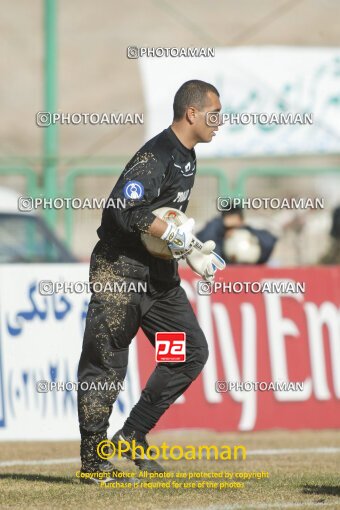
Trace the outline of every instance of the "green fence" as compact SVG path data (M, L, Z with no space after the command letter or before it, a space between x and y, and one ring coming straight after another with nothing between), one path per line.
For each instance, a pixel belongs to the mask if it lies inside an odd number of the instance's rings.
M340 168L334 167L319 167L315 168L305 167L251 167L242 169L239 171L233 186L231 186L225 170L217 167L199 167L198 177L214 177L217 181L218 192L219 196L228 197L247 197L247 182L253 178L309 177L323 175L333 175L340 176ZM77 179L89 176L109 176L118 177L122 171L123 165L112 166L114 167L104 166L75 167L67 170L63 185L53 190L53 197L74 198ZM51 190L50 185L46 191L46 180L43 187L38 187L39 177L36 171L32 168L24 166L19 166L4 165L0 170L0 175L17 175L25 178L27 196L34 197L42 196L47 197L51 197ZM73 234L74 218L74 210L71 208L65 209L64 224L65 240L68 246L71 246ZM51 216L46 209L44 215L54 229L57 219L56 215L57 211ZM112 160L117 162L117 158L112 158Z

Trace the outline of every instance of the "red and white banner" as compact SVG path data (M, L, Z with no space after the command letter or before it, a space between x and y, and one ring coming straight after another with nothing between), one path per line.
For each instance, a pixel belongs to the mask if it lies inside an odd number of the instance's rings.
M286 269L236 267L229 268L220 276L220 280L234 282L279 282L305 283L305 293L236 293L240 287L235 285L236 292L217 293L203 296L197 295L197 277L189 270L182 271L182 284L191 302L209 344L210 356L202 374L179 400L163 416L157 426L157 430L183 427L208 428L220 431L255 430L278 428L296 429L309 428L335 428L340 426L340 267L324 268L318 267ZM216 381L243 382L287 382L302 383L299 391L264 391L253 389L240 391L240 386L223 393L216 392ZM154 356L153 349L140 330L137 345L142 388L154 367Z
M335 428L340 426L340 333L339 329L340 267L281 269L234 267L219 273L219 283L230 286L234 293L219 291L210 295L198 295L197 278L190 269L181 271L182 282L209 344L210 356L202 374L163 416L157 425L156 430L172 428L207 428L221 431L254 430L277 428ZM52 440L79 439L75 385L89 298L89 294L64 292L50 295L39 294L40 282L65 282L88 281L88 264L65 264L21 265L13 264L0 266L0 440ZM121 427L155 366L155 351L140 330L130 346L128 370L124 388L114 405L108 437ZM240 285L232 286L232 282L263 282L284 285L284 289L263 293L258 291L259 285L249 288L255 292L239 292ZM254 389L249 386L255 383L299 383L298 390L278 391ZM305 292L286 291L300 283L305 285ZM168 349L171 354L182 354L182 344ZM234 384L229 392L217 392L226 384ZM55 386L53 392L48 387L52 382ZM164 354L164 344L159 354Z

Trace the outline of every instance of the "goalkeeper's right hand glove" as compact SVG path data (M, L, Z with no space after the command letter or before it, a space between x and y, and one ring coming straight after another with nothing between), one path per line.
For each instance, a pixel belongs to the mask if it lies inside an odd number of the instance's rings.
M175 259L185 258L188 253L192 250L193 242L194 242L193 237L192 231L194 227L195 223L194 219L190 218L184 223L178 227L172 223L168 223L168 227L164 233L161 237L161 239L167 241L168 247L172 254Z

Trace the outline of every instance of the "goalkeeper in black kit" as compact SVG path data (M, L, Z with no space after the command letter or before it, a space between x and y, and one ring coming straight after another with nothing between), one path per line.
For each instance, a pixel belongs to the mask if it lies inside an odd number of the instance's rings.
M186 358L184 362L166 362L158 363L124 425L110 440L116 445L121 441L134 442L147 450L146 436L173 402L185 391L201 372L208 358L207 342L180 282L177 259L184 258L193 270L209 281L213 281L215 270L224 268L224 263L213 251L215 243L208 241L203 245L193 236L194 220L188 219L179 225L165 221L152 213L161 207L168 207L186 212L196 173L196 159L194 147L199 142L210 142L218 129L219 122L207 123L207 112L214 112L214 119L219 118L221 107L218 90L213 86L200 80L191 80L181 86L174 98L174 117L172 125L146 143L128 163L112 191L98 231L99 240L93 250L90 263L90 281L92 293L87 315L82 351L78 371L78 381L90 389L78 391L78 412L81 437L81 469L83 473L106 472L106 482L118 479L117 471L109 461L101 459L97 451L98 444L107 439L107 431L112 408L127 370L129 346L140 327L154 347L156 332L186 332ZM165 241L173 257L168 261L150 254L140 238L145 233ZM145 282L147 291L138 292L102 292L107 284L125 284L128 289L139 282ZM142 470L157 472L166 471L155 460L137 458L133 461ZM125 207L113 207L112 200L125 199ZM96 388L105 382L110 389L104 391ZM96 292L94 282L100 282L100 292ZM89 481L99 483L99 478L87 477ZM119 481L132 481L120 476Z

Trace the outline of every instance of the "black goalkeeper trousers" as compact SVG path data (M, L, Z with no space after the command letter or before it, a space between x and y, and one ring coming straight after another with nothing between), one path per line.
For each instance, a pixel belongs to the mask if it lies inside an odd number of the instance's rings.
M81 451L82 469L86 471L95 470L99 464L96 448L99 442L106 439L109 420L113 405L118 395L120 383L124 380L127 370L129 346L140 326L153 346L155 346L155 332L171 332L182 331L186 333L186 362L166 362L157 364L141 394L140 399L134 407L125 423L129 427L144 434L153 428L159 419L168 408L189 386L202 370L208 358L208 348L206 340L184 290L179 285L169 290L150 290L146 293L129 292L110 295L109 299L92 293L88 310L82 350L78 371L78 382L96 383L100 388L104 382L111 389L103 391L92 388L82 390L79 385L78 398L78 412L81 437Z

